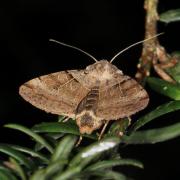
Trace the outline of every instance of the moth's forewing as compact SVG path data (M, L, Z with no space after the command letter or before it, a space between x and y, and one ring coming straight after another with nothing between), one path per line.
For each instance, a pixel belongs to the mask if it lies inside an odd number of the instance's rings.
M126 77L128 78L125 78L126 80L119 82L114 86L104 91L100 91L100 99L97 111L97 116L103 117L104 119L108 120L117 119L130 116L135 113L145 108L149 102L149 98L147 93L140 84L139 84L133 79L127 76Z
M65 71L61 71L61 72L54 73L42 76L31 80L22 85L19 90L20 95L27 101L38 108L54 114L63 115L74 118L75 116L76 109L78 105L81 100L87 93L87 89L81 86L81 84L73 78L71 74Z

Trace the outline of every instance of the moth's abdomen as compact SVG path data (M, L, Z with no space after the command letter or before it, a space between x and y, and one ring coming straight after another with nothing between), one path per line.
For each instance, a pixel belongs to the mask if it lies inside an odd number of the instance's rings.
M86 98L85 109L87 110L91 110L91 109L95 111L96 105L97 107L97 103L99 96L99 91L96 87L96 90L95 88L91 90L88 94Z
M93 111L94 114L96 110L99 97L99 89L95 87L96 88L91 89L87 95L85 97L79 104L77 108L76 113L79 114L85 110L86 111Z
M99 98L99 88L98 88L94 87L96 88L91 89L85 98L79 103L76 113L76 120L79 127L80 131L83 135L83 133L91 134L91 132L98 128L102 125L102 121L100 121L100 120L96 115L97 106Z

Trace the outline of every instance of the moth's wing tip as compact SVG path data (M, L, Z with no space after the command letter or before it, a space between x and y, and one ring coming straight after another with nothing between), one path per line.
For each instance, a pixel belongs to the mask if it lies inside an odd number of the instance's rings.
M26 97L27 93L28 92L33 89L32 83L29 83L32 81L29 81L23 84L19 87L19 95L22 96L26 101Z
M23 93L25 88L24 84L20 86L18 92L20 96L23 96Z

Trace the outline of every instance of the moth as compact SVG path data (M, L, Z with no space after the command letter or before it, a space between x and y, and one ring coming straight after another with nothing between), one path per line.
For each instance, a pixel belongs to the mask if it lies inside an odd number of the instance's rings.
M24 99L36 107L51 113L64 116L75 119L81 134L90 134L104 125L104 128L110 120L117 120L125 117L129 117L139 111L143 109L148 105L149 99L147 92L136 80L126 75L112 63L115 58L124 51L133 46L144 41L138 42L119 52L110 61L104 60L98 60L88 53L76 47L65 44L51 39L51 41L79 50L92 58L95 62L84 69L78 70L67 70L54 73L38 77L27 82L20 87L19 92Z

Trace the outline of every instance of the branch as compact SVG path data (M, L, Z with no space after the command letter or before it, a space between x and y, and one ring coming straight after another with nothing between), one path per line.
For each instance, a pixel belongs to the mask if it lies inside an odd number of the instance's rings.
M156 37L152 39L143 43L143 48L142 53L139 64L137 66L138 70L135 76L138 81L142 83L143 83L146 77L150 75L151 70L152 66L158 75L163 79L169 82L175 82L165 71L166 68L173 67L177 62L177 60L169 55L166 51L164 47L160 45L160 44L157 37ZM145 27L145 39L149 38L156 35L157 33L157 22L159 18L157 10L158 0L145 0L144 4L144 8L146 12Z

